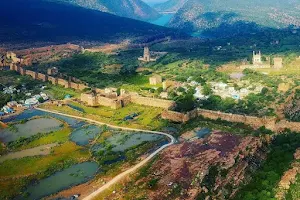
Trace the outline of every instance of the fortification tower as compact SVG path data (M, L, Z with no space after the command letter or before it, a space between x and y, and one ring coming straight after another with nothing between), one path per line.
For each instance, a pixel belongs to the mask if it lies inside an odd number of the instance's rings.
M255 52L254 50L253 52L253 65L258 65L262 64L262 60L261 51Z
M144 61L149 62L150 60L150 52L149 47L144 47Z

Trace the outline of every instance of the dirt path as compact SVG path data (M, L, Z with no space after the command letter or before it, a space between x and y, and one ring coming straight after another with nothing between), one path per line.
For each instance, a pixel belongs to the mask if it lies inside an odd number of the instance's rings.
M11 153L1 156L0 157L0 163L4 162L4 161L12 159L18 159L26 157L42 155L48 155L51 153L51 149L59 144L55 143L52 143L54 144L49 144L40 146L33 148L20 151Z
M129 128L116 126L104 123L94 120L86 118L62 113L55 111L45 110L47 109L35 108L38 110L51 113L69 117L78 119L96 124L101 125L106 125L109 127L124 130L130 131L143 132L157 134L166 136L171 140L168 144L164 145L151 154L146 158L139 163L134 166L126 171L118 175L108 182L89 195L83 198L85 200L91 200L107 189L108 189L112 186L117 183L121 180L137 170L143 166L159 153L166 148L172 145L176 142L176 139L171 135L166 133L155 131L146 130Z

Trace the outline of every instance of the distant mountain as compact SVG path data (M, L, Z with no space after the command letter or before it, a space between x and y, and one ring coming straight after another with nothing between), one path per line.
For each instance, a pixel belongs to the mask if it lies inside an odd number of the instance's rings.
M233 28L240 29L235 24L254 24L261 27L282 28L292 25L300 26L300 0L250 0L208 0L188 0L170 21L169 26L183 29L192 32L218 28L219 26L227 27L234 24ZM241 29L236 31L242 31Z
M60 42L83 41L98 41L102 42L123 40L128 39L134 40L138 38L144 39L147 38L160 38L168 36L173 36L177 34L175 30L170 29L131 19L119 17L111 14L63 3L57 3L40 0L1 0L0 3L1 10L0 15L0 43L19 43L23 42L27 43L36 42Z
M162 3L156 4L152 7L154 8L159 12L176 12L189 0L168 0L168 1Z
M147 21L157 19L160 15L159 13L141 0L50 0L48 1L64 2L69 3L91 9L100 10L98 11L106 12L120 16L125 17L141 20Z

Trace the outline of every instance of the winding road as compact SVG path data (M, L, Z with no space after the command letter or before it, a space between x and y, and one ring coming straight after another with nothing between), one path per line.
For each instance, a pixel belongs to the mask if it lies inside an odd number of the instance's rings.
M143 166L159 153L166 148L172 145L176 142L176 139L171 135L166 133L155 131L146 130L129 128L116 126L104 123L94 120L82 117L66 114L60 112L47 110L46 109L36 108L38 110L46 112L60 115L64 116L78 119L96 124L101 125L105 125L109 127L123 130L139 132L143 132L157 134L166 136L171 140L169 143L162 146L143 160L131 168L125 171L118 175L102 186L89 195L82 199L85 200L91 200L104 191L120 181L121 180L130 174L134 172Z

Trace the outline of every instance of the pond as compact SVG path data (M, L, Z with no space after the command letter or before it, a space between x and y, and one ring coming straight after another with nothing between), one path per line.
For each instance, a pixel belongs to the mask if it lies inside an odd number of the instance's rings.
M96 138L96 136L100 134L102 131L102 130L99 126L93 125L86 125L88 126L83 126L80 128L79 128L72 132L70 137L71 141L75 142L77 145L81 145L81 146L89 144L89 141Z
M68 168L54 174L47 178L43 179L36 184L32 185L27 188L25 192L29 196L25 198L28 199L32 199L30 200L40 199L43 197L51 195L56 193L67 188L86 182L92 179L96 174L98 170L98 164L95 162L85 162L83 163L74 165ZM24 197L20 198L18 199L24 199Z
M146 133L115 133L113 136L109 137L106 141L107 143L112 145L113 146L112 151L118 152L119 151L125 151L130 148L141 144L144 142L147 142L156 141L160 139L164 138L164 136L154 134ZM97 144L99 145L96 145L91 149L95 152L102 150L103 148L101 144Z
M21 114L2 120L4 123L15 122L17 122L25 119L29 119L33 117L40 116L50 116L58 119L64 121L73 128L77 128L82 126L87 123L78 120L74 118L67 117L55 114L49 113L43 111L32 109L28 109L21 113Z
M21 137L22 137L26 138L34 135L38 133L48 133L52 131L56 131L62 129L62 123L59 121L55 119L51 118L37 118L39 119L34 119L30 120L23 124L18 124L12 125L12 126L5 129L0 129L0 140L6 143L17 140Z
M203 128L199 130L196 130L195 133L198 138L203 138L207 135L211 133L211 130L207 128Z

